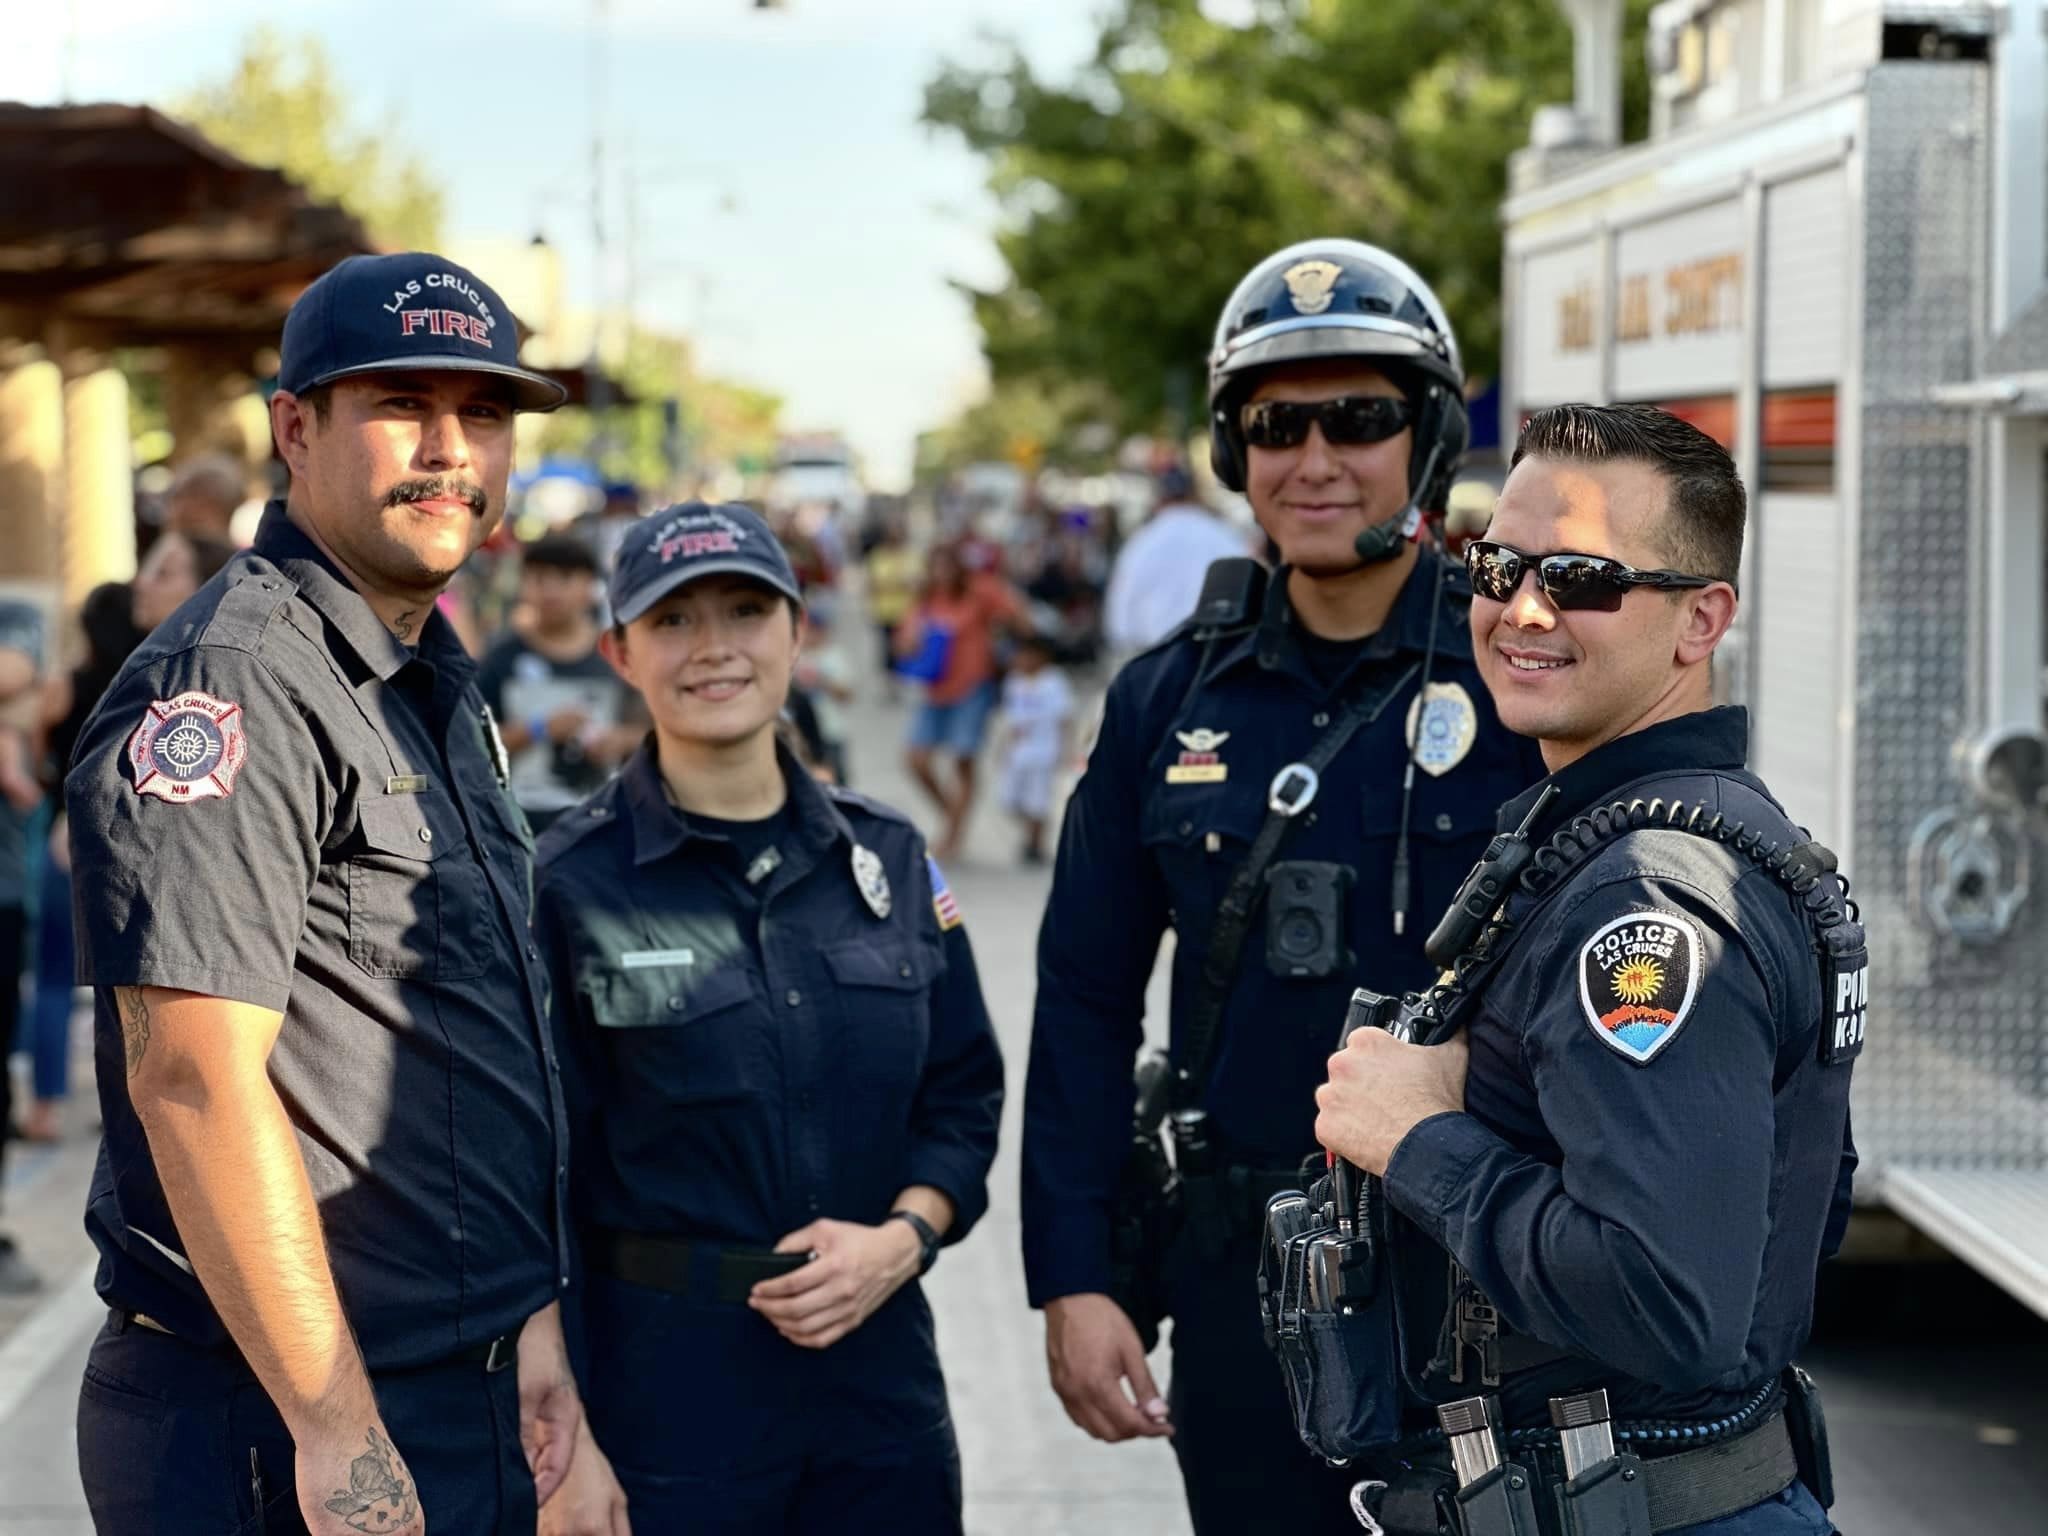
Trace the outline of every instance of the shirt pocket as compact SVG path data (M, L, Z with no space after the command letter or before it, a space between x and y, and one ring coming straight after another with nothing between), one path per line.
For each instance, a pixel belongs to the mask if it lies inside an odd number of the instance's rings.
M483 974L489 934L478 932L484 893L458 810L444 793L431 791L419 794L365 799L357 804L359 848L347 859L349 952L353 963L372 976L438 981L462 980Z
M639 1088L672 1105L697 1107L744 1100L759 1093L768 1067L760 1040L762 1013L751 976L745 967L731 962L696 975L690 963L623 968L615 961L590 973L585 989L593 1022L601 1032L607 1058Z
M846 1049L841 1059L846 1080L867 1090L901 1091L907 1102L922 1075L930 1044L930 994L940 972L940 959L934 948L912 937L885 936L826 947L820 952L844 1016Z
M1265 820L1266 806L1241 792L1233 796L1207 787L1171 789L1151 796L1142 813L1140 835L1148 855L1157 863L1167 889L1172 927L1183 942L1204 941L1233 876L1245 862Z
M1494 834L1499 806L1525 788L1507 775L1480 771L1463 778L1455 771L1437 779L1418 772L1407 820L1411 888L1406 932L1426 937L1446 914L1465 877L1484 854ZM1397 781L1366 789L1361 822L1364 839L1382 868L1390 864L1402 827L1402 798Z

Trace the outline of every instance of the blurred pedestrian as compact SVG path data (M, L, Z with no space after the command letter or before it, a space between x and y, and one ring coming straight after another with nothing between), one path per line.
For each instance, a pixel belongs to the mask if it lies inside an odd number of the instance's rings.
M248 497L249 476L244 464L222 453L198 455L178 467L164 495L164 527L167 531L213 539L231 544L234 515Z
M133 622L138 635L145 637L166 620L234 557L234 546L224 540L205 535L166 530L155 539L142 561L131 587Z
M1020 637L1002 695L1002 751L998 783L999 803L1019 822L1023 832L1022 863L1035 866L1045 862L1043 840L1052 800L1054 774L1063 755L1074 701L1067 679L1054 661L1053 647L1045 636L1029 634Z
M899 670L925 684L925 700L909 721L906 766L943 815L942 832L932 851L941 859L953 857L960 850L976 790L977 761L990 715L997 701L997 631L1020 620L1023 606L1015 591L989 568L970 570L960 549L942 544L930 552L923 592L898 632Z
M1244 532L1231 526L1195 498L1193 482L1186 470L1176 466L1163 471L1157 478L1158 504L1144 526L1123 545L1109 579L1104 620L1106 638L1114 654L1125 657L1156 645L1193 614L1208 569L1215 560L1244 556L1251 548Z
M895 810L813 780L776 742L799 644L800 586L785 554L750 508L690 503L652 515L622 545L605 653L643 695L655 729L614 781L542 839L536 927L549 958L572 1130L573 1208L587 1274L580 1296L590 1432L543 1532L614 1532L622 1484L635 1529L712 1536L829 1532L943 1536L961 1531L960 1461L920 1275L983 1214L1002 1101L1002 1066L960 912L915 828Z
M881 523L878 541L865 557L864 570L868 616L879 637L881 672L887 694L893 700L896 694L895 649L897 630L916 603L922 565L918 552L911 546L901 514L889 513Z
M512 626L486 648L478 673L478 688L496 718L511 764L510 789L537 834L597 786L632 752L644 729L637 709L629 708L628 690L598 650L597 565L593 549L577 537L555 533L528 544L521 554L520 595Z
M11 721L0 726L0 1187L4 1187L5 1143L13 1137L13 1074L10 1061L21 1005L29 887L28 828L41 799L25 731ZM42 652L40 612L29 603L0 600L0 713L17 712L22 701L33 699L38 686ZM20 1254L13 1238L0 1232L0 1295L19 1295L39 1289L41 1280Z
M95 1060L105 1134L85 1215L108 1317L91 1347L78 1407L79 1473L96 1528L105 1533L431 1531L440 1536L530 1531L572 1458L581 1416L556 1305L566 1274L566 1128L546 1018L546 977L530 935L531 855L469 661L434 598L504 515L517 412L559 405L561 386L518 366L512 311L479 278L437 255L415 252L344 260L301 293L286 320L270 421L290 490L266 509L254 543L138 646L87 724L67 783L81 971L95 986Z
M802 626L801 643L791 696L804 696L814 709L817 738L816 762L830 773L830 783L849 785L848 726L846 711L854 696L852 664L835 637L836 626L829 611L805 609Z
M34 1102L22 1125L24 1140L53 1142L61 1133L61 1106L68 1097L73 1005L77 990L68 820L65 813L64 781L79 734L126 659L143 636L134 619L134 595L129 582L108 582L91 589L80 606L83 658L69 673L50 677L43 691L42 784L51 814L38 885L35 970L30 1032Z
M1484 536L1492 517L1497 498L1494 488L1483 481L1460 481L1451 488L1443 520L1443 534L1446 551L1461 561L1468 545Z

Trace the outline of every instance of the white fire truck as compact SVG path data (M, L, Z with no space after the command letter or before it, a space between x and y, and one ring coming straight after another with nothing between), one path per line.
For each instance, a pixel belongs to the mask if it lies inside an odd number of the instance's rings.
M1577 101L1539 113L1506 202L1504 436L1534 407L1580 399L1660 402L1730 446L1753 493L1741 615L1717 685L1751 710L1755 767L1851 875L1873 942L1872 1040L1858 1067L1852 1122L1864 1159L1858 1199L1882 1204L2048 1315L2048 888L2048 747L2043 737L2048 431L2048 0L1669 0L1651 12L1652 135L1618 146L1621 0L1559 0L1577 32Z

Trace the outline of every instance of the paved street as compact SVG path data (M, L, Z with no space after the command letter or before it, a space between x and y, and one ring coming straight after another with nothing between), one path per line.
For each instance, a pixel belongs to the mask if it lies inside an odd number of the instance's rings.
M1040 1321L1025 1308L1018 1252L1015 1155L1032 983L1032 948L1047 876L1015 867L1010 831L985 807L966 856L948 871L977 946L985 988L1011 1067L1012 1088L990 1214L968 1244L950 1252L930 1280L965 1461L970 1529L978 1536L1048 1536L1109 1531L1141 1536L1186 1532L1171 1453L1163 1444L1099 1447L1067 1423L1045 1382ZM1829 1334L1813 1353L1835 1437L1841 1496L1836 1515L1849 1536L2048 1529L2048 1393L2048 1328L1967 1275L1861 1269L1835 1278L1854 1304L1829 1308ZM83 1350L99 1319L78 1212L94 1152L89 1092L72 1104L73 1139L56 1149L18 1150L7 1171L7 1220L51 1285L29 1303L0 1303L0 1536L80 1536L89 1530L76 1480L72 1420ZM861 786L905 806L915 804L894 761L901 712L864 701L853 746L854 775Z

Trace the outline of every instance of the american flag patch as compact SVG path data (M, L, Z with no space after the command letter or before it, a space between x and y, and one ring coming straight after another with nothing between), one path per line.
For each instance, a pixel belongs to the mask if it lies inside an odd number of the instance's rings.
M933 906L942 932L960 925L962 918L958 905L935 859L928 854L927 863L933 891Z

